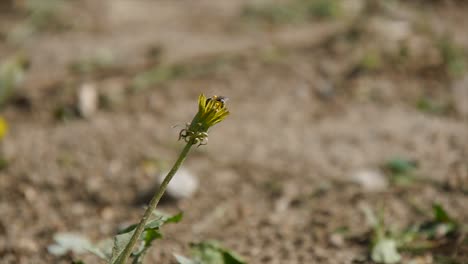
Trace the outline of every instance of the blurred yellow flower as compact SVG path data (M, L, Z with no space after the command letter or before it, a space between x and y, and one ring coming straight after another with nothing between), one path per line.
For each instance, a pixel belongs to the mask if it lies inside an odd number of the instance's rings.
M4 118L0 116L0 140L2 140L5 136L8 130L8 124Z

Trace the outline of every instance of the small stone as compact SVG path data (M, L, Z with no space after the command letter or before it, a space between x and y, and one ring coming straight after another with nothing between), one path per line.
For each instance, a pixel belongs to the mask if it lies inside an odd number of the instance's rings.
M338 248L343 247L345 242L344 239L343 235L342 235L338 233L332 233L329 238L330 244Z
M290 200L288 197L283 197L279 199L275 202L275 207L274 209L275 213L282 213L286 211L289 208Z
M108 169L109 176L118 174L122 169L122 165L121 161L117 160L112 160L109 162Z
M466 119L468 119L468 75L465 75L463 78L455 82L452 88L454 106L459 115Z
M176 199L181 199L188 198L193 196L197 190L199 185L198 179L190 172L186 169L180 168L176 173L169 184L166 190L168 195ZM158 180L160 184L163 182L164 178L167 174L167 172L161 174Z
M30 186L26 186L24 189L24 195L27 201L28 200L30 202L36 201L38 197L38 193L37 192L34 188Z
M360 185L363 189L367 191L376 192L385 190L388 186L389 184L387 179L383 173L378 170L372 169L363 169L357 171L351 176L351 180L356 183Z
M78 108L80 112L80 113L83 117L88 118L90 117L96 112L98 104L98 96L95 85L90 83L84 83L80 88L78 98Z

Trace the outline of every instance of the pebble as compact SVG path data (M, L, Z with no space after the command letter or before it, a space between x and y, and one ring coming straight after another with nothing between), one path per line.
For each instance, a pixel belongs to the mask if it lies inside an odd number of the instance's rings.
M81 86L79 90L78 101L78 108L80 113L83 117L88 118L92 116L97 110L98 102L98 96L95 85L90 83L86 83Z
M178 199L190 198L194 195L197 190L199 186L199 182L196 176L194 176L191 172L184 168L180 168L174 176L166 189L166 193L173 198ZM158 179L160 185L164 181L164 177L168 174L166 173L168 172L162 173Z
M387 179L384 174L380 171L375 169L361 169L363 170L359 170L352 174L351 179L354 182L360 185L364 190L372 192L376 192L385 190L388 187L389 183Z
M334 233L330 235L329 240L330 244L338 248L340 248L344 246L345 242L343 235L336 233Z

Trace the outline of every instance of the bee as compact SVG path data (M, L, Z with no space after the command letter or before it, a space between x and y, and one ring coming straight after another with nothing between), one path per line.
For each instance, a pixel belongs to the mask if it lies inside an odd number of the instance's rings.
M228 98L224 96L220 96L214 95L212 97L207 99L206 102L207 103L211 101L212 100L214 100L220 103L223 108L225 104L228 100Z

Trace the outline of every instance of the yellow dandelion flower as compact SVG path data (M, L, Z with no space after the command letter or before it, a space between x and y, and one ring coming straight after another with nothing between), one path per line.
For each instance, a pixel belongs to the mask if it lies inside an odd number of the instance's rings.
M209 98L207 98L204 94L200 94L198 102L198 111L193 119L190 124L187 124L186 128L181 130L179 135L179 139L183 138L187 142L191 141L195 144L203 145L206 144L208 137L207 133L210 127L211 127L225 119L229 114L226 104L227 98L220 96L215 95Z

